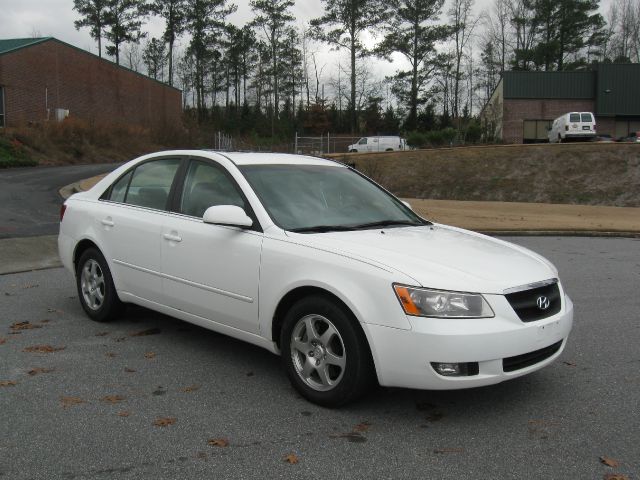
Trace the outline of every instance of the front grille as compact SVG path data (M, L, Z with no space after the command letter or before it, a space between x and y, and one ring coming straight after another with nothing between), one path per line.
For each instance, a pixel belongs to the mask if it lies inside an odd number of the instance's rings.
M561 308L561 300L559 288L557 283L552 284L528 290L508 294L504 295L520 319L524 322L531 322L549 317L559 312ZM540 297L546 297L549 302L549 306L545 309L540 308L537 303Z
M545 348L524 354L503 359L503 372L510 372L522 369L536 364L554 355L560 348L562 344L562 340Z

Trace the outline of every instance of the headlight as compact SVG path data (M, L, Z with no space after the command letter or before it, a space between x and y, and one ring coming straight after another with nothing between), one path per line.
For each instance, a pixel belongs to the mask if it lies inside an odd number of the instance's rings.
M494 317L494 313L489 305L482 295L473 293L467 293L412 287L401 285L394 285L395 292L406 314L414 316L449 318L485 318Z

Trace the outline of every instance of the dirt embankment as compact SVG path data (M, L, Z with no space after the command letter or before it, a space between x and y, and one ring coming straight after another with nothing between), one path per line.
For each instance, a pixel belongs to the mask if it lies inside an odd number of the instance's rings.
M356 168L380 183L400 197L424 199L572 204L640 207L640 144L575 143L571 144L491 146L367 154L330 155L335 159L349 163L355 163Z

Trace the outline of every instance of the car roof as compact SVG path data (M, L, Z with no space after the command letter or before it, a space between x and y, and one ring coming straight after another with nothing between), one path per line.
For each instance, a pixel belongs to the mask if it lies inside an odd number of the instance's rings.
M312 165L335 166L345 166L335 161L316 157L281 153L267 153L245 152L217 152L212 152L227 158L239 166L246 165L262 165L277 164L281 165L285 164L290 165Z

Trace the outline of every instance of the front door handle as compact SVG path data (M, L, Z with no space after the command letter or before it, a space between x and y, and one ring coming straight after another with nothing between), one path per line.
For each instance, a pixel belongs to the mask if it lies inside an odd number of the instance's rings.
M167 234L163 234L164 239L174 242L180 242L183 240L182 239L179 235L166 233Z
M102 224L109 227L112 227L116 224L112 221L111 217L107 217L101 221Z

